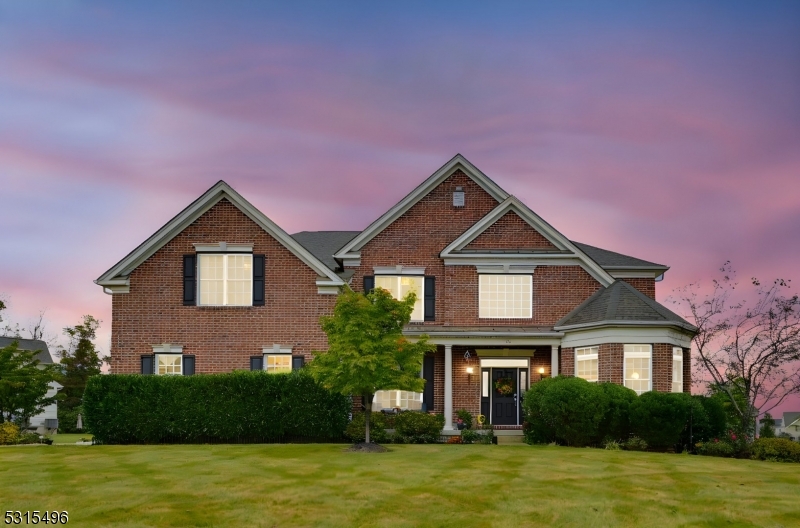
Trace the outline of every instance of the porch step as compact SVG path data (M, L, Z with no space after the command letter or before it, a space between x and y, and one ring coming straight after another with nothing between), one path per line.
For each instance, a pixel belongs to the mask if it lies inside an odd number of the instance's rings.
M516 444L520 445L524 444L523 437L520 433L519 435L496 435L497 445L503 445Z

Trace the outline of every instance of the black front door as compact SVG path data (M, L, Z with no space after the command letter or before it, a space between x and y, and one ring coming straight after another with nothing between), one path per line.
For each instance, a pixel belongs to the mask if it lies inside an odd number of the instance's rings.
M492 368L491 371L491 395L492 397L491 406L492 411L491 420L492 425L518 425L518 387L517 387L519 376L517 368Z

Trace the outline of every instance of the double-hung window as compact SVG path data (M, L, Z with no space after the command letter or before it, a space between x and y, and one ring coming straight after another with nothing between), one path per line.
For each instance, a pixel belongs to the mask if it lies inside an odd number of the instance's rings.
M501 319L505 318L532 319L532 275L488 274L480 274L479 279L479 318L494 318Z
M253 254L198 254L198 296L200 305L213 306L253 306Z
M640 395L645 392L652 390L652 360L652 345L624 345L624 385L629 388L635 391Z
M420 322L424 320L424 276L410 275L375 275L375 287L389 291L395 299L402 299L407 295L412 292L416 294L416 301L411 316L411 321Z
M672 388L672 392L677 393L683 393L683 349L679 347L673 347Z
M409 391L397 390L382 390L375 393L373 401L373 410L378 411L385 409L392 409L397 408L403 410L421 410L422 406L423 394Z
M598 382L598 357L599 347L593 347L575 348L575 364L576 376L591 382Z

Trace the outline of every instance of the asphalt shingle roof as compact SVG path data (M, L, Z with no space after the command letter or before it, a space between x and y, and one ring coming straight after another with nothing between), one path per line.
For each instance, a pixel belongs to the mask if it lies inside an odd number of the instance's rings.
M54 363L48 347L44 341L18 338L12 337L0 337L0 348L4 348L9 345L14 341L18 342L19 349L29 351L39 350L40 352L36 355L36 359L39 359L41 364L52 364Z
M569 327L603 322L632 323L645 323L649 322L675 324L690 329L694 328L687 321L649 297L643 294L629 284L621 280L617 280L606 288L600 289L556 324L554 328Z
M359 231L305 231L293 234L290 236L303 246L317 258L332 270L336 272L338 266L333 256L336 252L361 232Z
M664 265L651 262L611 251L599 248L578 242L572 241L579 249L585 253L602 267L627 267L660 268L669 269Z

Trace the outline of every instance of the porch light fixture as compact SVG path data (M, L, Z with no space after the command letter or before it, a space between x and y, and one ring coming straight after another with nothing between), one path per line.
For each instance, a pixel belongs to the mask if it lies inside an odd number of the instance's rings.
M467 374L472 375L474 372L474 367L470 366L469 365L466 369Z
M545 373L545 371L544 367L540 367L538 370L538 372L540 375Z

